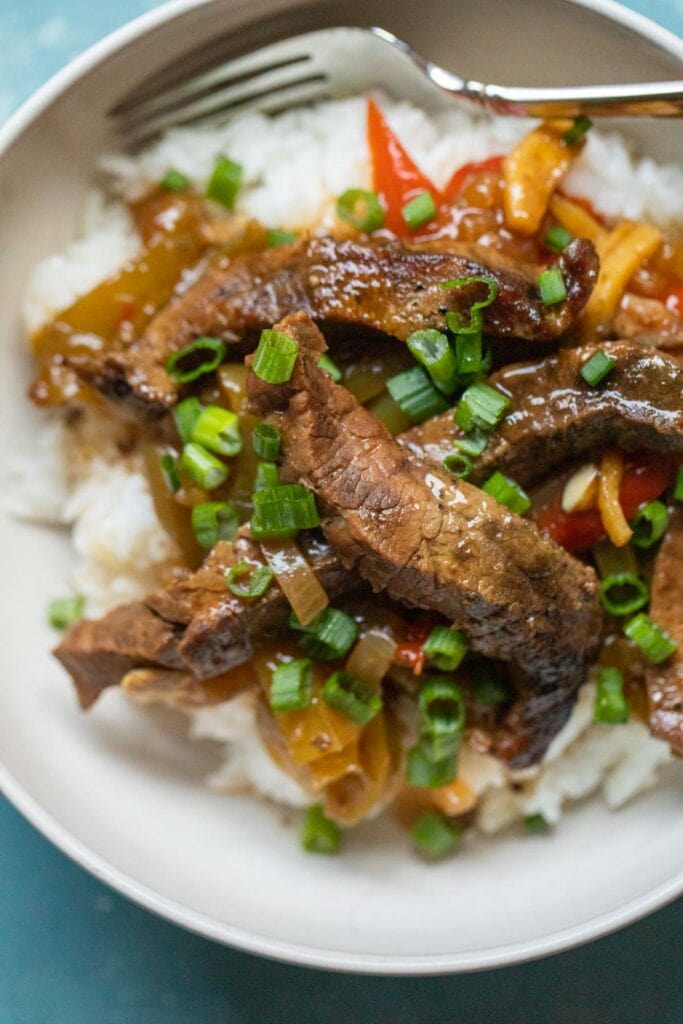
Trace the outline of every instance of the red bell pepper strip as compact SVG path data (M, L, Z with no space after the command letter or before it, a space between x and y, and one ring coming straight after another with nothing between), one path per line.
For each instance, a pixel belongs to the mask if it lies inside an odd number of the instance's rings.
M683 320L683 280L672 284L661 294L660 299L668 309L674 312Z
M641 506L661 495L673 478L674 466L672 461L664 457L648 454L627 457L620 489L620 502L627 520L632 519ZM575 552L589 548L606 536L600 513L596 510L578 511L565 514L561 507L560 498L541 509L536 517L538 527L568 551Z
M498 155L479 161L472 161L464 164L456 170L443 190L443 194L446 201L452 203L464 190L469 178L479 171L500 170L504 158L503 155Z

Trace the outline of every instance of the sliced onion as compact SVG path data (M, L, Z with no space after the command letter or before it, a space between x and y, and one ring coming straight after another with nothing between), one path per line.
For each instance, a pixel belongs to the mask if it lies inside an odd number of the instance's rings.
M632 531L624 515L620 502L620 487L623 474L623 456L618 452L613 451L604 453L601 463L598 491L598 507L606 533L616 547L621 547L631 540Z
M278 583L288 600L300 623L305 626L328 606L329 598L293 539L282 539L277 541L261 541L261 547L265 557L276 578Z
M568 513L587 510L595 507L598 487L598 467L591 463L587 463L579 468L569 479L566 483L563 491L561 503L562 511Z
M392 665L397 646L396 642L386 633L376 629L372 629L359 640L349 655L346 666L346 671L372 685L378 686Z

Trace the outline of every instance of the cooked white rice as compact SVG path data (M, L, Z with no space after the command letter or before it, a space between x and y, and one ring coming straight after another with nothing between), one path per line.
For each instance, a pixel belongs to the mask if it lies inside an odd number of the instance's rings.
M365 136L365 102L359 97L286 113L273 120L253 113L222 127L170 131L156 146L137 156L110 155L101 162L108 179L107 193L95 192L86 206L80 238L37 266L27 289L24 316L31 331L138 252L138 241L127 211L118 199L139 196L173 166L202 186L206 183L216 155L224 151L239 160L246 172L238 207L268 225L291 229L322 229L333 223L335 198L347 188L370 186L370 169ZM81 424L76 435L56 419L43 418L43 426L32 439L31 453L9 467L9 487L3 488L16 515L70 526L74 550L73 588L86 597L88 613L96 616L119 602L140 596L157 585L162 569L177 552L157 522L139 456L121 456L111 426L93 418ZM655 782L658 768L671 758L667 746L653 739L639 722L607 727L592 724L593 683L585 684L569 723L555 740L540 768L516 776L491 757L463 751L461 773L480 797L478 823L483 832L492 833L527 814L538 812L557 823L565 804L599 791L610 808L615 808ZM566 181L569 190L587 197L602 213L646 219L660 226L683 221L683 171L633 156L622 138L594 131ZM444 183L457 165L508 150L529 126L518 121L478 119L457 109L431 116L409 104L384 101L382 105L399 137L437 184ZM207 781L220 790L248 789L285 805L304 806L311 798L272 762L256 734L253 697L247 693L226 703L192 712L192 734L224 744L224 765Z

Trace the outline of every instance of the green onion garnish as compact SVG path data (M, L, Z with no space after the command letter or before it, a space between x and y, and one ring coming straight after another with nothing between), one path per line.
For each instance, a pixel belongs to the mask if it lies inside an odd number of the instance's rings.
M242 180L243 170L242 166L223 155L219 155L216 159L212 173L208 183L206 193L207 197L219 203L229 210L234 208L235 200Z
M558 267L552 267L545 270L540 273L537 282L542 303L546 306L552 305L564 301L567 295L566 288L561 271Z
M273 461L278 458L280 452L281 440L281 432L275 427L267 423L260 423L254 427L252 434L252 442L254 450L261 458L269 461Z
M429 664L444 672L452 672L459 666L468 650L469 642L465 632L441 625L433 628L422 648Z
M326 817L320 806L316 805L307 809L301 833L301 845L308 852L332 855L338 853L342 845L343 833L337 824Z
M586 115L582 115L575 118L572 126L563 136L565 142L571 145L577 144L578 142L582 141L589 130L592 126L592 122Z
M621 671L614 667L601 666L598 673L598 679L594 702L594 722L609 724L621 724L627 722L629 718L629 707L623 692L624 680Z
M460 844L464 831L463 825L456 821L450 821L442 815L434 811L430 811L422 814L416 821L411 830L412 839L418 851L424 856L431 860L441 859L452 854Z
M661 664L677 650L678 646L671 636L645 613L640 613L631 618L624 628L625 635L636 644L649 660L655 664Z
M391 396L404 414L410 418L413 423L420 423L429 418L445 411L448 407L448 403L439 390L435 387L427 374L421 366L414 366L387 380L386 386Z
M289 621L290 628L302 632L301 645L307 654L319 660L331 661L345 656L356 641L359 630L358 623L343 611L332 607L327 607L306 626L302 626L293 612Z
M602 350L598 350L581 368L580 372L582 377L590 386L595 387L608 375L616 364L616 359L608 355Z
M407 781L413 786L423 788L439 788L449 784L455 779L457 768L457 753L437 762L431 759L429 750L425 749L425 745L421 742L409 750L407 755L406 774Z
M205 502L193 506L191 514L191 525L196 538L200 545L207 549L211 549L221 540L231 540L240 525L238 513L234 506L227 502Z
M291 244L297 241L297 235L290 231L279 229L272 229L267 232L267 241L266 243L268 247L277 247Z
M160 459L160 466L166 485L171 492L175 493L180 489L181 483L177 468L178 462L177 458L173 455L169 453L163 453Z
M494 708L509 701L511 697L511 690L501 668L493 662L483 659L475 662L470 668L470 685L476 701L480 706L488 708Z
M402 216L406 224L411 230L415 230L433 219L437 213L437 206L430 192L425 190L414 197L402 207Z
M457 370L460 375L481 373L484 365L484 356L482 348L482 337L480 332L475 333L461 333L456 336L456 348Z
M294 536L299 530L313 528L321 525L313 493L299 484L279 485L254 492L252 499L254 511L250 524L252 534L257 539L282 538Z
M683 466L680 466L677 471L673 491L673 499L678 502L683 502Z
M669 521L668 511L664 503L658 499L649 502L639 510L636 516L630 524L633 531L632 544L641 549L649 549L662 538L667 529Z
M204 490L209 491L223 484L229 475L229 468L211 453L198 444L192 442L185 445L179 461L180 468L189 476L191 480Z
M261 461L257 465L254 484L254 492L262 491L271 488L279 486L281 481L277 467L274 463Z
M465 703L462 691L454 680L446 676L434 676L423 681L418 692L418 706L421 714L420 731L420 746L424 754L435 764L457 756L465 723Z
M216 369L224 359L226 352L225 344L218 339L210 337L200 337L170 355L166 361L165 367L168 374L179 383L186 383L191 382Z
M532 834L543 834L548 833L551 829L551 825L541 813L539 812L524 816L523 824L526 831Z
M274 575L270 567L261 565L255 566L245 561L241 561L231 568L226 574L226 586L233 595L241 599L254 599L263 596L271 585ZM245 585L236 582L248 576L248 581Z
M332 380L337 383L341 381L343 376L342 372L326 352L319 359L317 365L318 367L328 373Z
M522 515L528 511L532 503L525 491L514 481L499 471L495 471L482 487L484 491L515 514Z
M407 347L416 360L426 369L433 382L442 393L449 395L455 391L458 384L458 366L455 355L445 334L435 329L426 329L413 332L407 339Z
M449 329L456 334L477 334L482 332L483 318L482 310L490 306L495 300L498 294L498 283L492 278L481 276L469 276L450 280L441 284L442 289L449 290L479 283L487 285L487 294L483 299L475 301L470 308L469 314L470 320L469 325L464 325L461 321L460 315L453 311L446 313L446 322Z
M337 202L337 215L361 232L370 233L383 227L385 219L385 212L377 193L359 189L349 189L340 196Z
M83 614L85 602L83 597L79 596L71 596L53 600L49 603L47 611L49 624L56 629L62 630L66 629L81 619Z
M298 343L286 334L265 328L261 334L259 343L253 358L252 369L258 378L270 384L277 384L286 382L290 379L299 349Z
M173 410L173 418L179 435L181 440L184 444L189 442L192 438L192 434L194 426L201 413L203 407L199 400L195 397L188 397L176 405Z
M343 714L356 724L364 725L370 722L381 710L383 703L382 696L373 686L345 671L339 670L328 677L321 691L322 697L328 705Z
M164 175L159 183L161 188L166 191L175 192L183 192L188 190L190 186L190 180L185 174L178 170L171 168Z
M454 416L455 423L468 434L476 429L487 432L493 429L502 419L511 400L496 389L481 381L476 381L467 388L459 400Z
M242 440L239 419L237 414L222 407L214 405L208 405L202 409L193 426L191 440L215 453L228 457L236 456L242 450Z
M601 581L599 594L600 600L606 611L615 616L625 616L633 613L646 605L649 599L649 591L646 583L636 574L628 572L619 572L607 576Z
M545 247L558 254L564 251L568 244L572 241L572 237L571 233L561 226L557 226L550 229L546 234L544 240Z
M482 454L488 444L489 438L487 434L482 431L475 428L466 438L459 438L454 441L454 447L465 454L475 458Z
M298 659L277 666L273 673L269 699L271 709L276 712L290 712L303 710L311 706L313 693L313 679L312 662L308 659Z
M447 454L443 460L443 468L457 477L467 480L471 476L474 466L472 459L467 454L458 451Z

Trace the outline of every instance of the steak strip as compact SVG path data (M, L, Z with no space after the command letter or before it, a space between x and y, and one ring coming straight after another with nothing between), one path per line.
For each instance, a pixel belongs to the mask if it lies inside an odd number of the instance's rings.
M487 381L511 399L509 414L493 433L483 454L475 462L471 479L476 483L484 482L495 468L504 471L525 487L543 478L555 465L597 447L614 446L626 451L645 450L667 453L683 453L683 368L673 359L630 342L623 341L562 350L541 360L505 366ZM457 439L466 436L454 423L451 410L407 431L399 439L413 454L439 467ZM581 377L580 369L597 350L602 350L617 360L603 384L591 388Z
M668 742L675 753L683 757L683 514L683 510L677 509L672 515L669 527L656 557L651 587L650 615L656 623L666 630L678 644L678 649L664 665L649 667L646 672L646 682L648 693L650 727L652 734Z
M125 402L134 414L155 417L167 411L178 398L178 384L165 371L168 356L201 335L211 335L239 345L252 345L261 330L300 309L322 325L362 328L404 340L416 329L443 326L446 311L456 311L466 318L473 302L487 294L481 282L444 291L441 284L455 278L485 276L497 281L498 297L484 312L484 329L490 336L548 342L567 332L587 302L597 277L598 259L590 241L575 239L559 259L567 291L566 301L546 307L542 304L531 272L527 277L499 266L491 267L454 252L413 250L395 242L339 241L325 236L233 260L222 260L152 321L140 340L128 349L98 353L68 361L81 378L114 401Z

